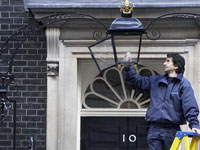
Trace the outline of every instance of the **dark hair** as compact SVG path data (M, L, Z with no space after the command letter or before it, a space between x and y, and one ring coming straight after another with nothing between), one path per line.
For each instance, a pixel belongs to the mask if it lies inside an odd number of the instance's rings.
M180 74L178 73L184 73L185 69L185 61L184 56L183 58L180 54L176 53L169 53L168 52L167 57L171 57L174 64L174 66L178 67L178 70L177 68L176 73Z

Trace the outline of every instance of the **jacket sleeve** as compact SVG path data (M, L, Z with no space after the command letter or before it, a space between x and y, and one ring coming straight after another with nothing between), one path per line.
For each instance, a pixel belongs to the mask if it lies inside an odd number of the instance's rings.
M192 130L192 128L196 128L200 129L199 120L198 121L199 110L198 105L195 98L193 90L190 84L189 85L182 87L181 97L182 101L182 107L184 114L184 115L186 119L189 123L189 126Z
M138 75L136 71L133 67L134 66L131 66L125 70L125 80L128 85L130 85L133 89L138 90L141 92L145 93L149 93L150 91L150 77L142 76Z

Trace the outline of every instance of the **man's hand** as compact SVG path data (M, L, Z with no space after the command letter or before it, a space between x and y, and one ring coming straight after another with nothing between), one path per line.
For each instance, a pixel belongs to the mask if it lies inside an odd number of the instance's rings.
M124 59L125 62L131 62L132 60L130 51L128 51L125 56Z
M194 132L197 132L199 137L200 135L200 129L194 128L192 128L193 133Z

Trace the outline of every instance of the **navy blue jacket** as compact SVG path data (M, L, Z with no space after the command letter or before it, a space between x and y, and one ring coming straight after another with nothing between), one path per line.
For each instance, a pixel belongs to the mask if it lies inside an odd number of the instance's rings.
M167 77L167 75L163 75L153 76L148 77L137 75L137 74L135 70L132 66L125 70L125 79L128 84L132 86L133 89L136 89L144 93L146 93L150 94L150 100L151 98L150 104L147 111L146 117L146 121L149 123L167 124L172 125L179 125L186 124L186 119L189 123L189 127L192 129L193 128L199 128L200 130L199 122L197 118L199 113L199 109L195 98L193 90L190 83L187 79L184 78L182 73L180 74L170 82L168 82Z

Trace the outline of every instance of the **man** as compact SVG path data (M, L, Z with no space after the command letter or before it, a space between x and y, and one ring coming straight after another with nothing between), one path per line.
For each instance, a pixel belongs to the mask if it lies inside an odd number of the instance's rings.
M147 139L149 150L169 150L174 139L176 131L180 130L180 125L186 124L186 120L189 122L189 126L193 132L197 132L200 136L200 127L199 122L197 118L199 113L199 109L195 98L194 93L189 81L183 77L185 62L184 58L177 53L169 53L164 63L164 67L165 75L152 76L148 77L137 75L135 70L131 65L125 69L125 81L135 89L141 92L150 94L150 104L145 118L149 126L148 134Z

